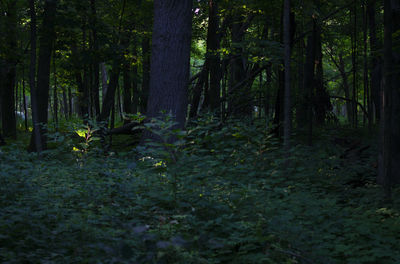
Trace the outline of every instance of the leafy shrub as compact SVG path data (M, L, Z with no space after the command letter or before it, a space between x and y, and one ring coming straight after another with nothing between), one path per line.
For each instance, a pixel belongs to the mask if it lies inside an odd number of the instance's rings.
M147 126L152 129L162 127L160 134L165 140L129 151L105 155L90 147L81 147L60 134L53 135L59 147L49 150L40 156L26 152L20 144L0 148L0 259L5 263L249 263L400 263L399 242L399 212L397 199L391 208L379 204L380 188L372 183L355 188L345 183L361 174L373 174L367 160L354 166L340 159L340 149L325 140L312 147L297 145L288 153L281 151L280 142L267 133L261 126L244 124L233 119L222 125L210 115L198 120L184 132L172 129L172 119L155 120ZM169 136L180 138L174 144L167 140ZM75 147L85 151L77 153L71 150Z

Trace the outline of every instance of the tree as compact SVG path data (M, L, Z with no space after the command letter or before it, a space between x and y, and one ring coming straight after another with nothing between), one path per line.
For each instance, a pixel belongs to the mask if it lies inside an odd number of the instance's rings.
M191 36L192 4L191 0L180 1L176 0L154 0L154 21L152 41L151 66L150 75L150 88L146 114L148 118L153 118L159 116L161 111L165 111L172 114L175 118L179 128L184 128L187 109L187 101L189 74L189 67ZM150 137L150 133L145 133L143 139Z
M46 150L46 130L45 126L48 120L49 87L50 79L50 73L51 59L54 41L55 41L55 19L57 0L46 0L44 7L43 20L39 34L39 49L38 66L36 86L34 90L37 92L35 97L32 97L37 110L37 123L41 126L40 129L41 147L37 145L38 141L34 139L37 132L37 127L34 127L31 137L30 144L28 148L31 151L38 151L40 147ZM33 67L32 62L31 60L31 67ZM32 8L30 12L34 12Z
M400 89L399 91L400 80L398 73L400 65L400 53L398 50L398 41L400 37L395 34L400 28L400 1L396 0L385 0L384 5L384 27L385 31L384 36L384 78L383 87L381 91L381 105L380 136L379 170L378 177L378 182L383 184L385 190L386 198L391 199L391 189L393 185L400 182L400 128L399 121L400 123Z
M209 20L207 38L207 68L209 71L210 79L210 83L208 93L210 110L212 111L219 110L220 104L220 85L221 75L220 56L218 50L220 47L220 38L218 33L219 27L218 5L217 1L213 0L209 0Z
M6 5L6 10L1 10L5 15L4 19L5 21L2 27L4 27L0 32L4 32L5 40L4 38L5 46L1 49L0 60L0 67L2 68L0 72L0 84L1 112L2 128L4 136L16 137L16 128L15 105L15 91L16 79L17 53L16 49L17 43L17 0L8 1Z
M290 29L290 0L284 0L284 12L283 16L284 26L284 61L285 75L284 104L284 144L287 149L291 148L290 147L290 139L291 117L291 107L290 102L291 104L290 98L291 94L290 79L291 74L290 69L291 42Z

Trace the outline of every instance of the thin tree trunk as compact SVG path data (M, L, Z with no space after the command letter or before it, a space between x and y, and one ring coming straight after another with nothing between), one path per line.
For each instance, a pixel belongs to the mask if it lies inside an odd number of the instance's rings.
M357 4L358 3L354 2L354 8L350 13L350 21L352 16L353 18L353 32L351 38L352 53L353 79L353 102L352 106L353 114L352 113L353 120L353 124L357 129L358 123L358 110L357 103L358 99L357 82Z
M102 102L104 105L104 102L106 95L108 87L108 76L106 67L104 62L99 66L101 67L102 83Z
M69 114L68 106L68 102L67 93L65 88L64 85L61 85L62 93L63 107L63 111L65 119L68 120L68 112Z
M348 78L347 74L345 70L345 66L342 53L339 53L339 70L342 77L343 85L345 96L346 98L350 99L350 87L348 82ZM353 120L353 106L352 102L348 101L346 101L346 108L349 124L352 124Z
M316 58L315 63L316 61L315 86L315 98L314 102L315 112L316 121L317 125L323 125L325 121L327 114L332 108L329 95L327 91L324 86L323 71L323 58L322 47L321 30L319 26L317 27L316 42Z
M207 67L209 71L210 79L210 85L208 91L208 98L209 106L211 111L220 111L220 95L221 85L220 87L221 75L220 56L218 52L220 45L220 41L218 32L219 28L219 23L218 8L217 1L213 0L209 0L209 20L207 38L207 61L208 59Z
M24 118L25 131L28 131L28 114L26 98L25 85L25 80L24 65L22 65L22 88L23 106L24 114L25 120Z
M53 58L53 74L54 82L53 99L53 103L54 111L53 109L54 115L54 119L56 130L57 132L58 130L58 102L57 85L56 64L55 57L55 53L54 51Z
M291 41L290 32L290 0L284 0L284 15L283 19L284 25L284 57L285 79L284 102L284 145L287 150L290 149L290 141L291 119L291 96L290 75L291 77L290 64L291 47L290 43Z
M370 83L372 100L374 107L374 115L376 120L379 120L380 116L380 91L382 76L382 69L380 61L380 57L379 53L380 46L378 43L376 28L376 21L375 16L376 12L375 7L376 0L370 0L367 5L368 19L369 34L370 50L371 64L370 62L371 79Z
M144 36L141 45L142 43L142 83L140 99L140 112L145 113L147 112L147 105L149 93L150 79L150 39L147 35L145 36Z
M369 86L368 65L368 38L367 33L368 35L367 14L367 9L365 3L363 5L363 45L363 77L364 95L363 100L364 108L368 110L368 115L366 116L364 115L363 121L364 127L367 120L368 121L368 125L370 129L372 129L371 114L371 108L370 99Z
M192 97L190 110L189 117L192 118L196 117L198 112L199 106L200 104L202 91L207 77L207 72L206 65L203 65L203 67L200 73L200 76L197 81L192 90Z
M30 61L30 72L29 79L31 94L32 117L33 123L33 133L32 133L34 140L32 145L32 138L31 143L32 147L28 147L33 151L34 150L40 153L43 149L41 131L39 124L38 109L38 94L36 86L36 44L37 40L36 29L37 25L36 24L36 16L35 5L34 0L29 0L29 5L30 9L29 9L31 21L30 24L30 28L31 34L30 38L31 42Z
M93 100L95 111L96 118L100 113L100 109L99 90L100 85L99 64L100 64L97 55L99 51L99 47L97 35L97 20L96 1L94 0L90 0L91 14L91 27L92 31L93 47L93 53L95 54L93 60L93 78L94 78L92 90Z
M134 112L133 108L132 95L132 84L133 84L132 80L132 76L131 61L126 59L125 60L123 66L123 112L127 114L133 114ZM136 46L134 46L133 49L133 53L136 54ZM125 122L130 122L127 118ZM126 55L128 52L128 50L126 50Z

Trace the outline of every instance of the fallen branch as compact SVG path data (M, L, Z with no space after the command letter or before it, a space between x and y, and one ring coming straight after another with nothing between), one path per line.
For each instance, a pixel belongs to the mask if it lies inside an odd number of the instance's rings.
M123 134L132 135L137 134L142 132L144 130L141 128L137 128L142 125L140 124L135 122L131 122L124 125L123 126L111 129L109 133L112 135L119 135Z

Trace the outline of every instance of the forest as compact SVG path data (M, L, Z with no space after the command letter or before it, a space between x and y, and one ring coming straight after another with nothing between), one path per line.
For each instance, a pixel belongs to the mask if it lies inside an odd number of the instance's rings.
M385 264L400 264L400 0L35 0L0 0L0 263L188 263Z

